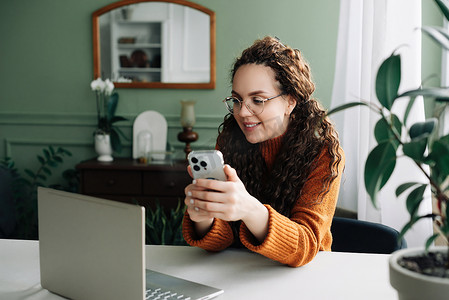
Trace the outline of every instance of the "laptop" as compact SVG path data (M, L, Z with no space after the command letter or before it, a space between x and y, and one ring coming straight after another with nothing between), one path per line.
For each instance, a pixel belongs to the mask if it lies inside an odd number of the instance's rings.
M145 208L140 206L39 187L38 193L39 245L41 284L43 288L67 298L87 300L117 299L136 300L150 299L151 295L164 292L166 299L210 299L223 293L223 290L215 288L145 269Z

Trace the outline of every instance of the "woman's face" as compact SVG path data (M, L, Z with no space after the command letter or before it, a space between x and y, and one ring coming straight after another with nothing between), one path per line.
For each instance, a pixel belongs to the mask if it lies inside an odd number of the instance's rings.
M245 105L247 103L251 105L252 101L255 97L265 99L276 96L280 94L279 84L275 79L275 73L271 68L263 65L247 64L238 68L234 76L232 88L232 95L243 102L241 109L234 112L234 116L238 124L245 136L248 142L255 144L280 136L284 133L288 125L290 115L295 105L295 101L290 96L284 95L265 102L263 112L257 115L252 114Z

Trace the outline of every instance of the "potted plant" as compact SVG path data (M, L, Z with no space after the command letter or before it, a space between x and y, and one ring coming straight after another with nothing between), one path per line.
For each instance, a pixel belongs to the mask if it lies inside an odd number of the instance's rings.
M23 175L17 168L14 161L9 156L0 161L0 182L3 183L0 187L0 210L2 210L4 218L0 224L0 238L23 239L38 239L37 186L46 186L63 190L72 191L77 188L78 182L76 171L71 169L65 170L61 176L70 184L67 187L60 184L51 184L49 185L45 183L53 173L52 169L58 168L63 162L64 157L68 156L72 156L71 152L61 147L48 146L42 150L42 154L35 155L39 164L37 169L33 170L26 168Z
M104 80L98 78L91 82L91 88L96 94L97 118L97 128L94 132L95 140L95 150L99 155L98 160L103 161L113 161L112 155L113 151L120 153L122 148L121 144L120 135L125 138L126 138L119 128L114 125L117 122L122 121L127 119L123 117L114 115L118 104L118 94L114 90L114 84L108 79Z
M398 94L401 77L401 57L394 53L382 63L377 74L375 87L380 106L361 101L348 103L335 108L328 112L329 115L354 106L363 105L368 107L379 114L380 118L374 129L374 134L377 144L368 155L365 165L365 187L374 205L376 205L376 195L388 181L399 158L406 157L413 161L418 171L423 173L426 178L426 182L405 182L397 187L396 196L408 192L406 199L406 207L410 216L409 220L401 231L400 238L418 221L425 218L432 218L438 232L429 237L423 249L405 249L395 252L390 259L390 283L398 292L400 299L447 299L449 294L449 264L448 257L449 247L430 247L438 236L443 236L447 243L449 239L449 153L449 135L441 133L438 125L442 113L449 103L449 87L423 87ZM426 121L412 124L407 123L407 118L417 96L423 96L425 100L435 100L434 116ZM427 26L422 28L423 32L427 34L445 48L449 50L449 33L444 28ZM437 208L433 213L425 215L419 215L418 209L424 198L425 191L429 186ZM408 97L408 105L403 116L395 115L392 111L393 105L398 101L405 101ZM435 0L445 18L449 20L449 0Z
M187 245L182 234L182 222L186 208L183 204L183 199L178 199L178 203L176 208L172 208L168 211L162 206L158 200L156 200L154 209L150 208L151 207L146 208L146 244L151 245Z

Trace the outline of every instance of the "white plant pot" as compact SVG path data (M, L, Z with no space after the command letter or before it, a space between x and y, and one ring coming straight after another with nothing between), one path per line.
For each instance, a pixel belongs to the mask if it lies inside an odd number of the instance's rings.
M98 156L97 160L103 162L109 162L113 161L112 152L113 154L113 152L110 140L110 135L108 134L95 134L95 150L98 155Z
M397 290L398 294L399 300L421 300L425 299L440 300L445 300L449 299L449 279L420 274L421 273L414 272L404 268L397 263L399 257L419 255L424 252L424 248L411 248L399 250L393 253L389 260L390 284ZM440 246L430 248L430 252L446 252L448 251L447 247Z

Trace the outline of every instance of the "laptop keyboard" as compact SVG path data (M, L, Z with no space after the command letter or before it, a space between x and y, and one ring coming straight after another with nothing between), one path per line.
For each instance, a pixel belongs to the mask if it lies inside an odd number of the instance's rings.
M187 296L173 292L159 288L155 289L150 289L146 290L146 295L145 299L152 300L166 300L164 299L171 300L190 300L191 298Z

